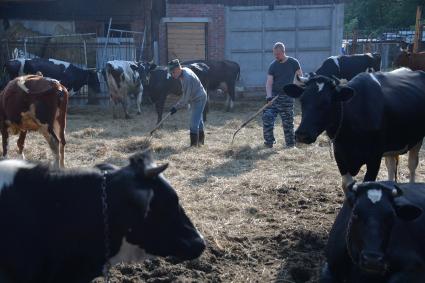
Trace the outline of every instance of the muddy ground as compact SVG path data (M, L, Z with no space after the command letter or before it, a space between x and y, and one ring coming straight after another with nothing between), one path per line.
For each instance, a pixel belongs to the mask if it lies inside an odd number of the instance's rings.
M263 148L261 117L258 117L237 135L234 144L230 144L233 133L243 120L263 105L263 100L247 100L239 99L233 113L224 112L221 101L213 104L206 126L206 146L199 148L189 148L188 121L188 111L180 111L164 124L163 128L156 133L150 143L158 163L171 163L165 174L179 194L182 205L208 242L208 249L199 259L187 262L179 262L171 258L162 259L158 258L130 265L118 264L111 269L111 282L316 282L324 259L324 251L328 233L343 200L340 184L341 180L335 162L331 157L327 139L322 135L316 143L310 146L300 145L295 149L283 149L283 135L280 121L275 128L277 143L273 149ZM130 155L146 147L146 136L156 120L153 106L143 106L143 114L129 120L121 119L113 120L110 109L93 106L70 106L67 126L66 167L92 166L97 163L108 162L118 165L125 165ZM25 151L27 159L47 161L52 157L45 142L39 134L29 134ZM400 181L408 180L407 159L405 155L401 158ZM423 151L417 173L417 181L425 180ZM386 170L382 161L379 179L386 179ZM300 121L299 111L296 111L296 125ZM13 149L10 156L17 155ZM15 147L11 140L11 149Z

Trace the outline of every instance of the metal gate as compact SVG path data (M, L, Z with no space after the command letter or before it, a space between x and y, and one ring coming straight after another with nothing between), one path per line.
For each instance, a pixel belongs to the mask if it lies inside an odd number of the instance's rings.
M272 48L275 42L280 41L285 43L287 54L298 59L304 72L314 71L328 56L340 54L343 31L343 3L334 5L309 5L273 6L272 10L269 6L246 7L226 7L226 45L225 50L226 58L238 62L241 67L241 77L245 86L252 87L264 87L266 76L269 65L273 59Z

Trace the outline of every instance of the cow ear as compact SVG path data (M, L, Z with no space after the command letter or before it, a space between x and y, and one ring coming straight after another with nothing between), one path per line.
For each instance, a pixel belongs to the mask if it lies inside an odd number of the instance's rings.
M394 199L395 205L396 215L405 221L411 221L416 219L420 216L422 215L422 209L419 207L415 205L405 198L405 197L401 196Z
M150 71L155 69L157 66L157 65L153 63L149 65L149 69Z
M130 67L133 71L139 70L137 69L140 68L136 65L131 64Z
M355 92L353 91L355 90L350 87L346 86L342 86L342 87L337 86L336 88L336 92L333 96L333 100L337 102L341 102L346 101L350 99L354 96Z
M145 177L149 178L153 178L157 176L161 173L166 170L169 164L167 163L166 163L162 165L144 169L144 173Z
M295 84L287 84L289 85L285 85L283 89L286 95L290 96L291 97L296 98L300 97L304 90L302 87Z

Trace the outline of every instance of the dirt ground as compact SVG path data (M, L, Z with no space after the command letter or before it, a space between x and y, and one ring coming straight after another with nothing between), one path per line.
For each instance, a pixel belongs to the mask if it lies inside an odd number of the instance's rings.
M230 144L233 133L245 118L262 106L263 100L238 100L233 113L224 112L221 101L213 104L206 126L206 146L199 148L189 148L188 121L188 111L180 111L164 124L163 128L154 134L151 144L157 163L171 163L165 174L177 191L183 206L208 243L208 248L198 260L178 262L171 258L157 258L131 265L119 264L111 269L111 282L301 282L317 282L320 270L324 260L324 251L328 233L343 200L340 177L335 162L331 157L327 139L322 135L316 143L308 146L298 145L296 149L283 149L283 135L280 121L275 128L277 143L273 149L263 148L261 115L237 134L234 145ZM153 106L143 106L143 114L128 120L121 119L113 120L110 109L92 106L70 106L67 126L66 167L92 167L95 163L108 162L118 165L125 165L130 155L146 147L146 137L156 120ZM27 158L45 161L51 159L50 151L41 136L33 133L28 136L25 152ZM399 179L408 181L407 158L402 156ZM417 181L425 180L424 154L421 150L421 158L417 173ZM386 179L386 170L383 161L378 179ZM299 111L296 111L296 125L300 121ZM16 138L10 144L13 150ZM11 151L11 158L15 155L15 150Z

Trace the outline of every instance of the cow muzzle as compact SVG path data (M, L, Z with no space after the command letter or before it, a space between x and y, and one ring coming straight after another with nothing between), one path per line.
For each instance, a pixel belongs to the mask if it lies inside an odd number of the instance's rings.
M360 268L369 273L384 274L387 270L388 266L385 260L385 256L383 253L377 252L372 252L362 251L360 255L359 264Z
M297 142L301 143L310 144L315 142L317 138L317 136L306 132L305 131L297 130L295 133L295 137Z

